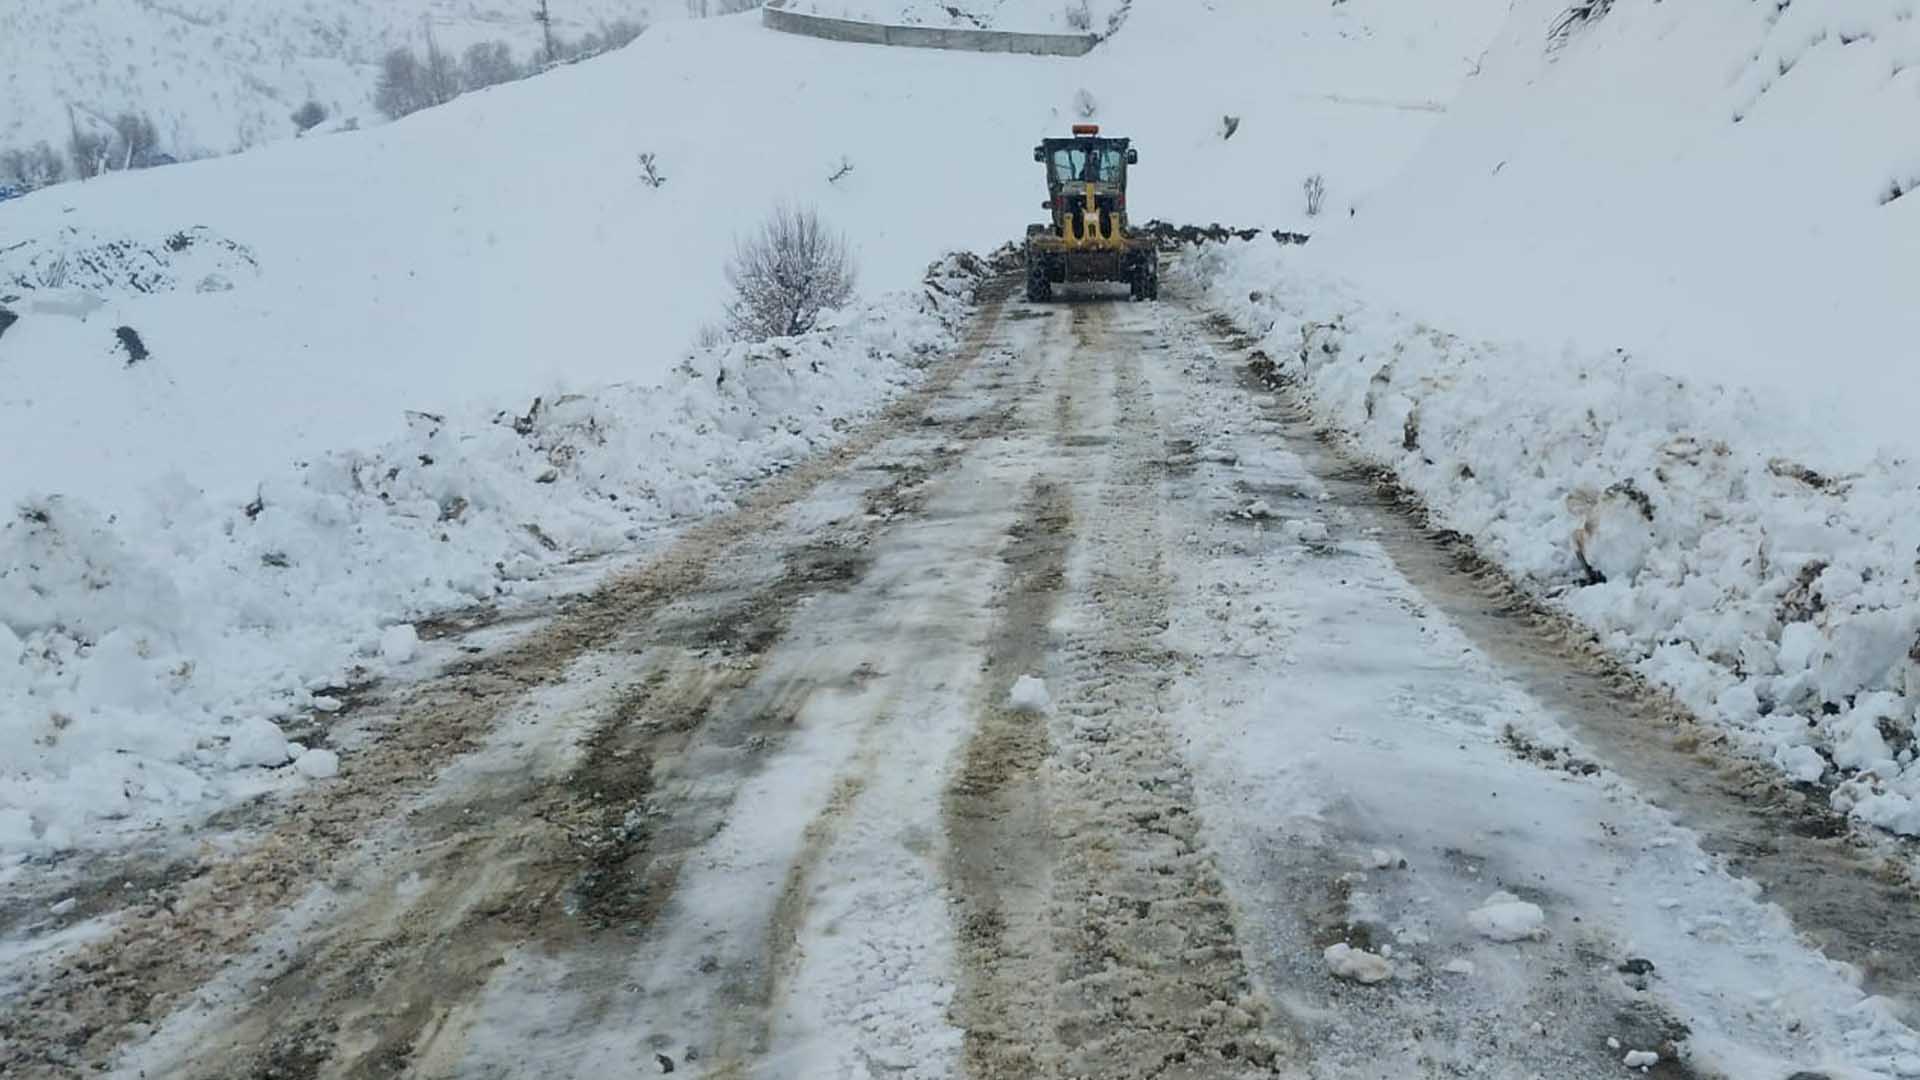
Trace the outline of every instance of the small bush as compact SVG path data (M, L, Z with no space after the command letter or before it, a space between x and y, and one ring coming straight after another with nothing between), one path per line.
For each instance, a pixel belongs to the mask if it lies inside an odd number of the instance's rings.
M298 134L304 134L325 121L329 115L327 109L316 100L309 100L290 116Z
M1307 177L1303 182L1302 187L1306 202L1306 214L1310 217L1318 217L1322 210L1326 192L1324 177L1317 173Z
M726 310L729 333L737 340L755 341L807 333L815 327L822 312L845 305L853 296L857 273L846 239L825 225L813 209L781 206L751 235L739 241L725 272L734 295Z
M1070 3L1065 10L1065 22L1070 29L1079 32L1089 32L1092 25L1092 16L1087 0L1078 0L1078 3Z
M58 183L66 178L67 164L49 144L43 141L27 149L16 149L0 152L0 185L15 187L24 191L31 191Z
M668 178L659 172L656 153L650 152L643 152L638 155L638 159L641 169L641 178L642 182L655 189L662 187Z

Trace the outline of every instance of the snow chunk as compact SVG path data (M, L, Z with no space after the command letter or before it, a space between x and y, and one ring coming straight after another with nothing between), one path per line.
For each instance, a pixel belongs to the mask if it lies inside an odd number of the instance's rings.
M339 759L336 752L319 749L311 749L301 754L295 761L295 767L298 772L309 779L328 779L337 776L339 769Z
M1290 539L1303 544L1314 544L1327 542L1330 534L1327 526L1322 521L1303 519L1289 519L1283 528L1283 535Z
M1627 1053L1623 1059L1623 1064L1630 1068L1645 1068L1650 1067L1658 1063L1660 1059L1658 1054L1652 1051L1636 1050Z
M1800 783L1817 783L1827 767L1825 761L1818 752L1807 746L1779 746L1775 748L1774 763L1793 780Z
M411 624L399 624L388 628L382 633L379 644L380 656L390 665L402 665L412 660L418 651L419 639L416 628Z
M1052 710L1052 702L1045 682L1036 676L1021 676L1014 684L1009 695L1008 708L1017 713L1039 715L1049 714Z
M1505 942L1543 939L1546 935L1544 912L1539 906L1522 900L1508 892L1500 891L1490 895L1482 907L1467 914L1469 925L1480 934L1494 941Z
M1366 984L1379 983L1392 977L1393 969L1388 960L1363 950L1356 950L1343 942L1326 948L1323 955L1330 972L1336 977Z
M1473 976L1477 969L1472 961L1464 959L1455 959L1444 965L1442 969L1445 973L1467 976Z
M291 756L291 750L287 740L279 727L266 719L254 717L242 721L229 738L228 755L233 768L255 767L275 767L285 764Z

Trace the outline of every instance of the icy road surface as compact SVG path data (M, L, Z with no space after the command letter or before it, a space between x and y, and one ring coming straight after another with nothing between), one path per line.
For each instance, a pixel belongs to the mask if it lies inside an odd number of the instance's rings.
M648 568L537 621L462 630L469 657L441 676L361 701L330 734L341 776L207 827L194 847L48 872L44 893L0 903L0 1075L170 1077L1138 1078L1693 1077L1764 1080L1920 1076L1920 1045L1908 1028L1920 916L1895 852L1852 837L1804 795L1717 753L1677 715L1412 519L1305 429L1282 391L1261 387L1238 344L1183 305L1080 300L1037 307L990 299L964 351L840 451L770 482L740 511L697 528Z

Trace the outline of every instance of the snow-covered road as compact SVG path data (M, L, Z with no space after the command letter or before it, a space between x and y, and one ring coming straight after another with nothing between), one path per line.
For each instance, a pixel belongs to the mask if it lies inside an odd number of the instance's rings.
M1916 984L1916 904L1883 855L1761 772L1721 759L1653 698L1432 536L1318 441L1285 399L1249 374L1244 345L1186 306L1077 301L1038 307L989 299L965 350L841 450L772 481L740 510L693 531L650 567L510 636L481 628L472 658L440 679L395 691L340 721L341 779L264 808L187 861L117 864L82 896L97 919L43 934L9 902L0 1075L560 1077L656 1075L789 1078L1599 1077L1634 1074L1764 1080L1920 1076L1920 1043L1900 1022Z

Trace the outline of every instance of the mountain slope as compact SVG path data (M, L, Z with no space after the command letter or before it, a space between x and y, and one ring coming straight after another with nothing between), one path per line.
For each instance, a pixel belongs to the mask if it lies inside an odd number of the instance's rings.
M542 38L521 0L69 0L55 3L19 3L0 6L0 150L46 140L59 147L69 132L69 104L83 120L131 109L152 115L164 148L181 158L218 154L294 134L289 115L308 100L317 100L336 116L371 124L383 119L371 104L377 66L385 51L401 45L423 50L429 25L441 47L456 53L479 41L506 41L522 60L533 53ZM556 32L572 38L614 18L670 18L684 11L679 0L565 0L552 6Z
M1449 329L1627 351L1671 375L1732 383L1822 406L1832 467L1843 472L1880 444L1920 450L1911 419L1920 402L1909 355L1920 336L1920 306L1912 303L1920 231L1920 172L1920 25L1911 0L1867 0L1841 5L1710 0L1682 4L1618 0L1556 40L1551 37L1565 0L1522 0L1433 139L1343 234L1324 237L1313 256L1377 287Z

